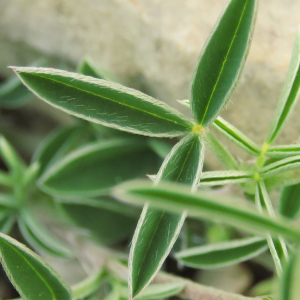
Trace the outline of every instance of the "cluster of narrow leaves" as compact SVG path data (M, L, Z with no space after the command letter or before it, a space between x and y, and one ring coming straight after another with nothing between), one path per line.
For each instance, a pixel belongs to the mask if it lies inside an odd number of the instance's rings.
M182 264L196 268L214 268L244 261L257 256L269 248L278 274L282 279L281 299L297 299L297 280L300 270L297 254L297 246L300 241L300 231L294 223L300 209L299 179L300 159L300 144L277 146L273 145L284 126L297 101L300 84L300 34L297 35L285 85L265 143L260 147L219 115L231 96L241 74L250 46L258 5L257 0L231 0L219 20L200 57L191 86L190 100L181 103L192 108L193 121L164 103L140 92L123 86L111 78L104 76L85 61L79 70L81 74L46 68L12 67L21 80L35 95L49 104L69 114L87 121L79 128L65 128L52 134L34 156L32 164L28 167L15 158L12 150L7 151L9 144L2 138L1 153L15 177L24 182L26 192L13 188L15 198L30 192L29 185L35 177L38 188L57 201L67 215L81 226L95 232L103 224L113 220L109 233L100 235L102 242L111 243L132 235L139 210L131 210L128 205L117 202L111 197L133 204L144 205L133 235L129 257L129 298L163 298L177 293L184 287L176 286L147 287L160 269L173 247L187 216L203 220L222 222L236 228L247 235L243 238L186 248L175 253L174 257ZM0 252L4 266L12 281L24 299L71 299L71 292L38 257L5 235L1 235ZM27 205L21 209L18 205L16 217L22 233L32 247L48 249L52 254L63 251L52 246L55 237L45 238L43 230ZM213 134L213 130L217 130L246 152L256 157L256 164L249 168L239 164ZM220 199L199 187L238 184L253 202L242 199ZM109 140L93 140L79 148L73 149L74 144L83 129L95 136L97 132L104 136L103 127L96 124L126 132ZM209 148L225 167L225 171L202 172L205 147ZM95 274L73 289L74 294L82 298L95 288L101 275ZM26 283L18 273L18 266L23 266L25 272L33 272L41 282L39 290ZM146 174L160 159L164 159L156 175L149 176L153 181L139 181L117 184ZM267 190L282 188L278 213L273 206ZM171 149L157 138L170 138L184 136ZM111 291L121 298L126 297L127 289L116 285ZM0 173L1 183L14 187L12 178ZM12 265L12 259L19 259L19 264ZM2 203L10 202L6 194Z

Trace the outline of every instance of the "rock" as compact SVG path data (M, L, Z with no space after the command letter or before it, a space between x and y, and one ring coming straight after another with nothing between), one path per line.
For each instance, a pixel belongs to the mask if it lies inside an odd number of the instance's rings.
M122 80L126 84L140 89L178 108L177 99L187 99L189 95L189 83L201 49L227 0L63 0L42 1L38 0L1 0L0 5L0 31L1 47L0 72L7 74L6 65L23 65L31 61L40 53L77 63L84 55L88 55ZM248 60L239 85L226 109L222 113L223 117L247 134L258 143L262 143L266 135L286 73L299 21L300 2L292 0L265 0L260 3L258 19ZM300 120L295 114L278 141L279 143L292 142L297 138L300 132ZM244 154L227 142L231 149L239 156L245 158Z

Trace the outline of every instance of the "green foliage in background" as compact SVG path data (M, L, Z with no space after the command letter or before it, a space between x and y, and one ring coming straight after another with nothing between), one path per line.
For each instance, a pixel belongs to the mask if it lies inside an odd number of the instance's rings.
M0 198L0 258L7 275L23 299L33 300L42 299L62 300L73 299L92 300L104 283L109 285L108 299L162 299L177 295L184 297L186 281L151 283L170 254L182 265L198 269L209 269L232 265L255 258L269 250L281 287L275 292L280 300L298 299L299 259L300 228L296 221L300 208L300 144L273 145L297 103L300 85L300 31L297 35L287 76L269 132L261 147L220 116L237 85L247 57L253 33L258 5L257 0L230 0L203 49L191 83L190 99L180 102L190 108L194 118L190 119L165 103L134 89L123 86L107 73L97 69L92 61L86 59L78 67L78 73L39 67L11 67L18 76L0 87L0 106L4 108L18 106L26 101L28 92L20 81L39 98L56 108L83 120L76 125L63 127L51 133L37 149L28 166L20 157L5 137L0 139L0 154L8 169L0 174L1 193ZM38 253L69 258L77 255L69 244L65 243L38 218L34 208L37 202L50 202L61 221L88 231L91 239L106 247L132 239L129 254L125 259L128 269L120 262L119 269L125 268L128 272L128 284L116 276L108 265L89 275L84 281L70 287L36 254L7 235L14 224L18 225L24 241ZM181 242L190 238L186 233L180 234L183 226L189 228L191 219L224 224L226 232L233 231L235 235L210 240L208 231L203 243ZM253 163L237 161L215 136L216 130L254 158ZM209 149L223 165L225 170L203 172L205 147ZM235 184L246 197L225 197L212 191L212 187L228 185ZM274 204L269 192L274 189L281 190L278 209ZM112 250L107 261L118 261L118 255ZM210 289L210 300L222 292ZM226 295L227 299L243 299L236 295Z

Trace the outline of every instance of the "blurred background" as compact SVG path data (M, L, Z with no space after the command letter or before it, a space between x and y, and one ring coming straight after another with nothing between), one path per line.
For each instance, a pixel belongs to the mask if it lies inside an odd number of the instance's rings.
M101 68L106 69L125 85L138 89L163 101L189 115L189 111L175 100L189 99L189 86L201 49L228 0L0 0L0 130L21 153L22 157L28 161L38 144L52 129L64 124L75 123L73 119L43 103L30 94L16 94L17 101L12 105L1 93L1 87L13 76L12 72L7 66L41 65L74 71L81 60L88 56ZM291 55L294 40L300 21L300 0L263 0L260 4L254 36L247 63L240 82L231 100L221 115L259 144L263 141L267 133L285 77ZM247 291L254 280L258 281L271 275L273 271L262 267L258 264L253 267L248 264L232 267L215 272L205 271L192 275L203 283L238 293ZM299 137L300 129L300 118L295 113L277 143L291 143ZM220 138L237 157L247 159L247 155L221 137ZM214 158L207 152L206 168L215 169L221 167ZM4 278L0 280L0 289L5 289L8 285ZM168 270L172 272L173 264L169 262Z

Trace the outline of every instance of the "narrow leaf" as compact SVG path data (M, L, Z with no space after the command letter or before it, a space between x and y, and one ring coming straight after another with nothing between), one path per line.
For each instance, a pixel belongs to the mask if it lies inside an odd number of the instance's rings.
M299 97L300 79L300 29L298 31L295 42L291 60L283 90L279 99L279 102L270 128L266 142L268 144L274 142L278 135L279 135L295 106Z
M181 262L185 265L195 268L208 269L213 268L217 268L231 265L246 261L257 256L263 252L267 250L268 246L266 239L260 238L254 237L256 238L247 238L243 239L217 243L213 244L209 244L184 250L176 253L175 257Z
M287 186L282 190L280 198L279 207L279 213L284 216L291 219L296 219L299 214L300 208L300 184L295 184L297 185L293 185Z
M266 156L273 158L286 158L292 156L300 155L300 144L296 144L294 145L289 145L277 146L273 146L269 147L267 151L265 153Z
M230 153L218 140L208 129L203 137L206 144L208 148L216 157L226 169L233 170L238 170L239 168L238 164Z
M5 109L9 109L16 108L20 107L27 103L32 97L33 96L31 92L26 88L18 78L14 76L14 77L8 79L4 84L0 85L0 107Z
M85 196L95 196L107 193L111 187L125 180L133 179L146 174L154 167L157 160L156 155L151 151L147 147L143 140L137 139L115 139L113 140L96 142L82 147L70 153L61 160L57 162L48 169L40 179L40 186L46 192L58 196L74 196L78 197Z
M264 167L260 170L260 176L263 178L267 178L273 176L275 176L284 172L295 170L300 168L300 155L292 157L291 157L277 161L268 165Z
M72 251L68 246L45 227L32 213L29 209L22 209L20 213L20 217L18 221L19 227L21 232L23 236L26 240L33 248L39 252L61 257L70 257L73 255Z
M117 82L117 81L112 74L111 74L106 70L103 69L96 65L96 64L91 58L87 57L85 57L80 63L77 69L78 73L80 73L87 76L91 76L95 78L110 80L110 81Z
M9 212L7 212L5 217L3 219L1 216L0 221L0 232L5 234L9 234L12 228L15 223L16 219L14 215Z
M161 267L172 248L179 234L185 219L186 214L184 212L180 214L171 214L145 205L137 226L133 239L130 252L129 265L129 282L130 298L136 297L152 280ZM175 145L164 161L155 179L155 185L159 184L163 180L188 183L192 186L192 191L196 190L201 176L203 160L203 147L199 136L194 134L190 134Z
M6 172L0 171L0 185L7 187L12 187L13 185L14 180L13 179L10 174Z
M231 141L245 151L250 154L256 156L260 155L261 151L260 147L251 140L240 131L232 125L220 117L218 117L214 122L212 125L215 129L225 136Z
M32 162L38 162L40 166L40 175L51 165L56 161L62 157L70 148L73 144L75 140L80 136L81 130L79 127L72 126L68 127L59 128L50 133L37 149L33 155Z
M283 173L273 176L264 179L265 184L268 190L271 190L283 188L283 187L300 183L300 171L299 169L297 170L288 171L284 173Z
M281 282L281 284L279 300L297 300L299 299L300 291L300 284L299 286L300 279L300 255L299 248L296 252L289 261L289 262L284 272Z
M9 169L11 170L15 177L15 179L19 177L24 170L25 169L25 165L23 161L9 142L2 135L0 138L0 154L2 158L6 164Z
M242 183L247 181L252 178L253 178L254 174L252 172L246 171L242 171L232 170L230 171L213 171L203 172L201 176L200 185L201 186L209 186L220 185L233 184Z
M287 261L288 257L288 253L286 245L282 237L274 238L269 235L267 239L269 247L278 275L281 275L283 263ZM263 181L257 181L256 184L255 201L258 208L261 213L265 208L271 217L275 218L275 213L270 199Z
M110 127L129 132L148 136L167 137L179 136L191 131L192 123L177 111L166 104L140 92L106 80L97 79L82 75L59 70L44 68L39 68L13 67L13 69L19 76L25 85L40 98L49 104L70 114L83 119Z
M23 299L34 300L38 299L49 300L71 300L71 292L68 286L64 282L56 273L56 272L43 262L42 259L27 248L15 240L5 235L0 233L0 250L1 262L8 277Z
M87 278L73 286L72 287L73 296L72 300L81 299L89 296L98 290L105 277L105 273L103 269L100 270L88 276Z
M199 191L194 195L190 193L189 187L182 185L167 183L162 183L154 188L150 182L144 181L132 181L117 186L113 191L113 195L118 199L131 203L141 205L146 202L159 209L165 209L171 212L181 212L186 210L190 216L198 219L215 220L235 226L242 230L262 236L267 236L268 232L275 236L281 235L294 240L300 240L300 231L293 226L288 220L282 220L282 218L273 219L265 214L257 214L257 210L252 204L241 199L229 199L225 197L220 198L203 191Z
M197 67L192 85L191 98L191 105L194 117L197 123L205 127L214 121L222 109L228 101L236 85L248 54L250 44L255 21L257 6L257 1L253 0L231 0L223 14L214 29L212 34L202 52L199 63Z

